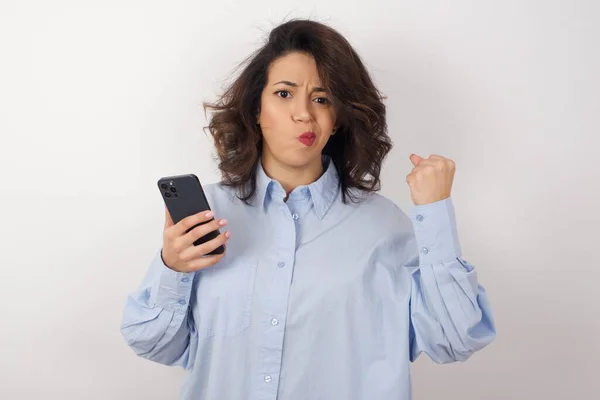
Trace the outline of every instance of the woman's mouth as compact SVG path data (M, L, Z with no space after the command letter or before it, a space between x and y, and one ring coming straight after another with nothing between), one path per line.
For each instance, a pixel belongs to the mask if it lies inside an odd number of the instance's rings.
M316 134L313 132L306 132L299 136L298 140L303 144L306 146L312 146L316 140Z

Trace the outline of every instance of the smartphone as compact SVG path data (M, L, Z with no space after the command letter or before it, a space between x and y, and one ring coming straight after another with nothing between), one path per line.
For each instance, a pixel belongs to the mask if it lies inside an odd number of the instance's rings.
M201 212L210 210L210 206L208 202L201 184L196 175L192 174L186 174L159 178L157 184L163 199L172 219L175 224L187 217ZM216 238L220 234L220 230L215 230L196 240L193 244L196 246ZM221 254L226 250L222 244L207 255ZM207 221L198 224L187 230L186 233L198 226L211 221Z

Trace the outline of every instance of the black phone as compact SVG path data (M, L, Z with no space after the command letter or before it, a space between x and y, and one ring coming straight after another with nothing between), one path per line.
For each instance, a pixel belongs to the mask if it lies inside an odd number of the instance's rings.
M157 184L165 204L175 224L187 217L203 211L207 211L211 209L201 184L197 176L193 174L186 174L159 178ZM215 230L196 240L193 244L196 246L218 237L221 231ZM222 245L209 253L209 255L222 254L225 250L224 246ZM198 224L187 230L186 233L198 226L211 221L207 221Z

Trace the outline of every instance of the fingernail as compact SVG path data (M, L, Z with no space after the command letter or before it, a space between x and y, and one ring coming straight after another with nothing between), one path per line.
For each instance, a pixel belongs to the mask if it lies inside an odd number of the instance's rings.
M228 238L231 236L230 232L228 231L225 233L225 237Z
M205 217L208 218L210 218L214 216L214 213L212 211L208 211L210 212L205 213Z
M225 219L223 219L219 221L219 225L222 226L226 225L229 222Z

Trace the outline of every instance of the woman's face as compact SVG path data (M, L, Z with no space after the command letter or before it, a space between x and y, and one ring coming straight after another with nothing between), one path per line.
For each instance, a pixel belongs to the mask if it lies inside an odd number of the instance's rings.
M262 92L260 112L258 118L263 137L263 160L270 163L275 161L283 167L294 168L304 168L320 164L322 151L335 128L336 115L328 94L322 85L314 58L308 54L294 52L284 56L274 61L269 67L267 82Z

